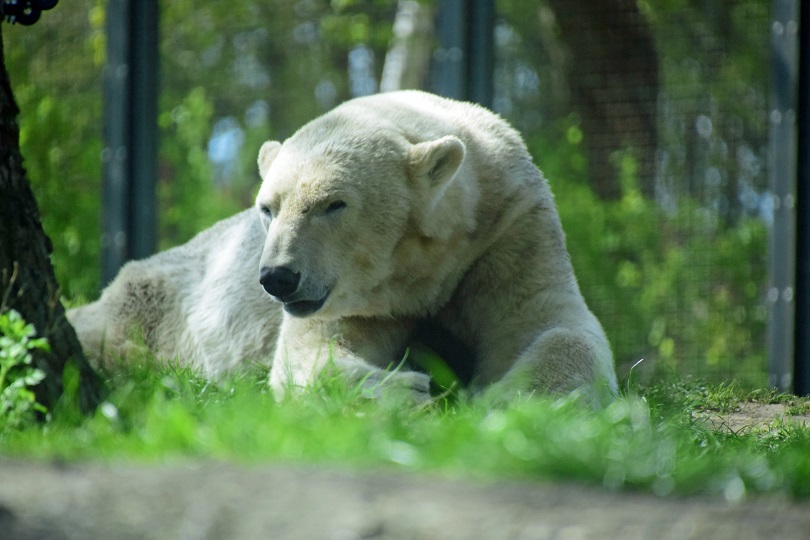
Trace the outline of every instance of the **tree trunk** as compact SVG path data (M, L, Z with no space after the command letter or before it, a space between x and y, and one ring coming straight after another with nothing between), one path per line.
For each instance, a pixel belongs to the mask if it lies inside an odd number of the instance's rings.
M433 47L433 35L434 15L433 10L429 5L421 3L415 0L399 0L393 28L393 38L385 59L380 85L380 92L386 92L405 89L422 89L427 74Z
M66 319L50 257L52 245L41 226L38 209L25 172L19 147L19 131L16 121L18 109L13 97L3 58L2 30L0 25L0 310L13 309L19 312L27 322L35 326L38 337L46 337L50 345L50 352L38 351L34 353L34 364L46 373L46 378L34 388L38 401L49 409L53 408L63 392L63 371L69 359L74 362L80 376L77 397L82 410L88 412L98 403L101 390L101 382L87 362L73 328Z
M586 148L588 152L590 181L594 191L604 198L617 198L620 194L616 168L610 159L612 153L628 147L632 149L639 164L638 175L640 187L645 194L651 195L654 189L655 155L657 144L658 61L654 37L644 16L639 10L636 0L605 0L598 2L587 0L548 0L560 29L560 38L571 50L568 79L572 94L572 102L581 116Z

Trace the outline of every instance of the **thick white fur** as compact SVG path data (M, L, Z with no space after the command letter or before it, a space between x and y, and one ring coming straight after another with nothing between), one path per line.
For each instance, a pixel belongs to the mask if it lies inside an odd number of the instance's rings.
M231 370L246 361L266 360L275 346L281 315L279 307L267 297L257 279L258 263L265 234L254 209L249 209L214 225L185 244L157 254L146 259L127 263L97 301L84 306L68 310L67 315L77 332L86 354L97 362L121 356L134 349L146 347L159 358L187 363L212 376Z
M280 396L288 387L309 385L328 363L350 378L404 387L424 396L429 379L421 373L384 371L402 358L416 324L425 321L442 327L475 353L470 359L475 385L507 394L536 391L566 392L579 389L596 399L602 388L615 392L616 382L610 346L600 325L580 295L551 192L519 136L506 122L483 108L412 90L354 99L304 126L283 144L268 142L261 148L258 161L262 180L256 207L215 225L183 246L125 266L97 302L67 313L89 355L122 354L135 345L131 332L137 326L146 345L159 356L186 361L214 375L248 360L272 361L270 384ZM261 289L259 269L282 266L301 275L295 299L314 301L327 296L322 308L306 316L292 316Z

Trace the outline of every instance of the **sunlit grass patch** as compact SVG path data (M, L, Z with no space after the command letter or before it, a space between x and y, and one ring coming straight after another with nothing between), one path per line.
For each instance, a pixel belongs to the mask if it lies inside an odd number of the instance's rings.
M2 435L0 450L8 456L50 459L135 460L153 462L211 459L250 463L275 462L372 470L388 468L464 477L571 480L602 485L610 489L643 489L659 494L716 493L733 500L752 492L786 491L802 497L810 494L810 437L807 429L785 425L769 433L723 434L696 420L691 411L704 406L731 407L734 399L747 399L742 390L684 382L670 383L626 393L611 405L596 411L575 399L521 398L494 409L462 392L421 408L400 397L383 395L373 401L337 378L328 378L295 397L277 403L267 387L267 369L258 367L213 383L184 368L141 362L132 364L107 376L112 392L91 418L70 413L68 405L54 412L49 422Z

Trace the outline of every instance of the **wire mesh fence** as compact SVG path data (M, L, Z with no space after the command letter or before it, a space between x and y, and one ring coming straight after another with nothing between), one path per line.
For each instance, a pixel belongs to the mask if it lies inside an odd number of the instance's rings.
M767 187L768 102L770 2L562 2L543 2L505 2L499 29L499 90L495 105L517 124L529 140L546 139L547 149L534 154L555 188L582 287L613 341L621 372L642 358L639 375L669 371L765 384L766 271L767 227L772 219L772 200ZM570 182L588 184L590 191L570 189ZM557 164L562 155L569 163Z
M521 130L533 155L554 189L580 285L611 338L621 375L643 358L633 377L649 377L671 372L765 384L766 268L767 230L773 211L767 185L767 152L770 1L760 0L604 0L502 0L495 2L493 108ZM263 2L243 1L222 2L161 2L158 194L161 248L180 243L213 222L250 204L258 183L254 157L263 139L284 139L305 122L349 98L379 91L400 85L429 88L442 61L464 52L440 47L434 24L436 2L283 0ZM6 59L21 109L22 147L47 228L55 243L54 261L67 296L93 297L98 286L100 161L106 3L100 0L63 2L32 28L4 28ZM390 83L398 65L402 73L399 82Z

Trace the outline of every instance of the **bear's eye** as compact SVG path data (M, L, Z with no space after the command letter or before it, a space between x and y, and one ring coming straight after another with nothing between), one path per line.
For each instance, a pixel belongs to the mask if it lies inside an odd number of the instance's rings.
M269 219L273 219L273 214L272 209L267 205L263 204L258 208L260 208L260 212L266 217Z
M347 206L345 202L341 200L337 200L330 203L326 208L325 213L329 214L334 213L346 207Z

